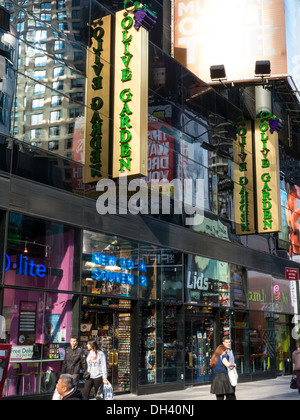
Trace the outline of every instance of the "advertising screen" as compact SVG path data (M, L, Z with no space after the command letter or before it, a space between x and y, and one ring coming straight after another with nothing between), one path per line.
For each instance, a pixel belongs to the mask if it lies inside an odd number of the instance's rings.
M188 68L206 82L210 82L210 66L224 64L228 80L236 80L254 77L255 69L255 61L260 60L270 60L272 75L287 74L287 58L285 28L285 19L284 0L231 0L227 1L221 0L175 0L174 20L175 36L175 57L181 62L180 57L186 57Z

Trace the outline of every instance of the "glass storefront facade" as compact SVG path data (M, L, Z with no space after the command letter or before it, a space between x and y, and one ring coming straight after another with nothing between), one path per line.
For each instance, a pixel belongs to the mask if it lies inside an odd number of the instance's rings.
M96 338L107 357L108 374L115 392L133 392L133 373L137 392L159 387L197 385L211 382L210 358L223 335L231 337L240 376L291 374L291 319L297 312L298 287L295 282L290 282L241 266L156 246L111 235L71 227L60 223L43 220L12 212L2 212L1 227L7 239L2 250L3 271L1 318L1 342L12 344L12 355L3 397L16 397L34 395L50 395L60 374L61 364L72 334L78 335L81 347L85 349L88 340Z

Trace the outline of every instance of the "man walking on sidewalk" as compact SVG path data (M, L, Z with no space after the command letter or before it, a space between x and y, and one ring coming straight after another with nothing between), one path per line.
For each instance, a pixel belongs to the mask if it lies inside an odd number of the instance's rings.
M65 357L63 362L61 374L68 374L72 375L74 382L74 386L78 387L80 370L81 368L85 373L86 369L86 361L84 353L82 349L78 347L78 340L76 336L72 336L70 339L70 347L66 351Z
M229 358L229 363L233 365L235 364L235 358L231 347L232 345L231 340L229 336L224 336L222 342L222 344L226 347L227 351L227 355ZM235 391L236 387L232 387L234 390L234 397L235 395Z

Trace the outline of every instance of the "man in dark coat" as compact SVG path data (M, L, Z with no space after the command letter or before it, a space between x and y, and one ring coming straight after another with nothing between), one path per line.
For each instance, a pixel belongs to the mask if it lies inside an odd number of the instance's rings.
M62 374L59 379L56 388L57 392L60 396L62 401L63 400L83 400L83 397L81 392L74 385L74 383L72 375L66 374Z
M79 374L81 368L85 373L86 369L86 361L84 353L82 349L78 347L78 340L76 336L72 336L70 340L70 347L66 351L64 361L63 361L61 373L64 374L68 374L72 375L74 382L74 386L77 387L79 382Z

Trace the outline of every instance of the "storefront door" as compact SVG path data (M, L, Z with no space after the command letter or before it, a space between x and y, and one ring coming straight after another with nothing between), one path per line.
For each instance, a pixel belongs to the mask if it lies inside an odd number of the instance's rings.
M107 307L99 306L97 308L83 307L81 327L81 345L85 346L87 342L92 339L96 339L101 349L106 355L108 379L113 386L115 393L126 392L130 392L131 388L130 379L130 365L131 361L130 356L131 317L130 307L123 310L118 305L110 305L111 307ZM118 306L118 308L112 307L113 306Z
M98 337L99 344L101 348L107 354L107 361L108 377L114 389L114 393L121 392L130 392L130 319L131 317L130 313L124 313L109 311L98 311L98 318L100 329L100 334Z
M213 318L209 317L190 317L186 319L185 332L186 336L185 371L185 381L186 385L194 385L200 383L208 382L211 380L210 367L210 362L214 349Z

